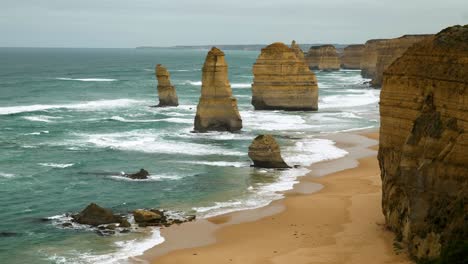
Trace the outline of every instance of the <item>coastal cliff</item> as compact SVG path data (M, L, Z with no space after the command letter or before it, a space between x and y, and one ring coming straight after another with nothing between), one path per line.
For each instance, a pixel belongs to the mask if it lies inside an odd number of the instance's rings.
M343 57L342 55L341 62L341 67L344 69L360 69L361 59L363 55L365 46L364 44L358 44L356 45L350 45L344 48Z
M377 44L377 55L375 69L375 75L373 76L371 84L375 87L377 86L381 86L382 82L383 74L384 70L394 62L398 58L410 47L414 44L426 38L431 35L404 35L404 36L397 38L379 42Z
M252 86L252 104L256 110L318 110L318 90L317 81L315 75L308 67L303 59L297 57L296 52L284 44L278 42L270 45L263 49L256 62L253 67L253 72L254 78Z
M376 71L377 60L378 54L378 45L383 42L387 41L387 39L371 39L373 40L368 40L365 44L365 45L361 61L361 74L363 78L367 78L371 79L375 77Z
M157 89L158 91L159 102L158 107L170 106L178 106L178 99L175 88L170 81L170 75L166 68L159 64L155 68L155 73L158 83Z
M311 47L305 57L306 61L308 64L310 69L325 70L339 70L341 65L339 56L336 49L333 45L322 45L320 46L315 46Z
M458 254L454 260L468 260L468 201L468 40L468 25L450 27L413 45L384 72L380 106L381 117L379 157L383 192L382 206L387 225L408 248L410 255L418 259L426 260L443 259ZM440 263L455 263L447 260Z
M228 67L225 60L225 55L220 49L213 47L208 53L202 71L202 80L201 95L197 109L195 120L194 128L196 132L217 131L239 131L242 127L242 122L237 105L237 100L233 97L231 87L228 78Z

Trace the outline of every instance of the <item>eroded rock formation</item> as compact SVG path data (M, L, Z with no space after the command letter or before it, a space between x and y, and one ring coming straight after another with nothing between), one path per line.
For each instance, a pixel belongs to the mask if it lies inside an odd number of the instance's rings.
M265 47L262 51L253 67L254 80L252 86L252 104L256 110L302 110L309 111L318 109L318 88L315 74L311 72L304 60L297 57L296 52L284 44L278 42Z
M195 132L218 131L239 131L242 127L242 122L237 105L237 100L233 97L231 87L228 78L228 68L225 60L225 56L223 52L217 48L213 47L208 53L202 71L202 80L201 95L197 109L194 128Z
M468 125L468 25L448 28L413 45L384 72L380 106L381 118L379 160L383 185L383 211L388 227L397 233L397 238L407 244L410 254L419 259L432 259L457 252L465 255L457 258L468 258Z
M361 58L362 58L365 46L364 44L358 44L354 45L350 45L344 48L343 57L342 55L341 62L341 67L344 69L360 69L361 67Z
M309 50L305 57L306 61L308 64L310 69L323 70L327 71L328 70L339 70L341 65L339 56L336 49L333 45L322 45L320 46L312 46Z
M291 48L295 53L298 58L304 60L305 58L304 53L300 47L296 42L294 39L291 44Z
M373 40L368 40L365 44L365 45L361 61L361 74L363 78L367 78L370 79L374 78L375 74L376 74L376 70L378 51L378 45L383 42L387 41L387 39L371 39Z
M131 226L126 219L118 215L114 215L112 211L109 209L104 208L94 203L91 203L84 209L79 213L72 216L73 220L78 223L83 224L94 226L102 225L104 224L119 223L121 227L126 227Z
M290 168L284 161L281 155L280 148L276 141L272 135L258 135L253 141L249 147L248 155L253 162L255 167L270 168Z
M161 107L170 106L178 106L178 99L175 88L171 83L170 80L170 75L166 68L164 67L160 64L159 63L156 67L156 77L158 81L158 85L157 87L159 100L159 104L157 106Z

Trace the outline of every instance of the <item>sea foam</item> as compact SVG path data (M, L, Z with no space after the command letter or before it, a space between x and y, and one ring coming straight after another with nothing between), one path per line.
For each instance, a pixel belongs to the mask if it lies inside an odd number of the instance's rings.
M69 81L73 81L90 82L110 82L117 81L117 79L101 78L56 78L56 80Z

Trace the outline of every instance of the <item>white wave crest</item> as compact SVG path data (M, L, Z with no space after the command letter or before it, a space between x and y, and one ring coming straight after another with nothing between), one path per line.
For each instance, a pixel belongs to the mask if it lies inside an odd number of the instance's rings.
M0 172L0 177L6 178L10 178L15 177L15 174Z
M30 112L43 111L55 109L68 109L82 111L89 111L102 110L116 108L122 108L137 104L143 104L147 102L145 101L129 99L115 99L113 100L102 100L83 102L64 104L40 105L42 104L34 105L13 106L5 107L0 107L0 115L5 115L21 113Z
M74 165L74 163L63 164L57 163L39 163L37 164L45 167L60 168L65 168L70 167Z
M250 163L246 162L236 162L218 161L186 161L182 163L194 164L211 166L228 167L235 167L239 168L242 167L246 167L250 166Z
M117 79L101 78L56 78L56 80L69 81L73 81L90 82L110 82L117 81Z
M232 83L231 86L233 88L251 88L251 83Z
M322 97L319 101L319 109L339 108L352 107L362 106L366 105L375 104L379 102L379 90L363 90L362 94L349 94L335 95Z
M58 117L43 115L39 115L35 116L30 116L22 117L25 119L30 121L41 122L51 123L55 121L54 120L58 119L62 119L62 117Z

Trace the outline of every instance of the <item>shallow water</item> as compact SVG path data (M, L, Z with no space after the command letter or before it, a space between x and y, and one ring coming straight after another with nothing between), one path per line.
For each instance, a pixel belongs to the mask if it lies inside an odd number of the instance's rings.
M191 132L200 90L201 68L207 51L162 49L148 50L124 49L14 49L0 48L0 103L0 232L12 232L17 235L0 238L0 258L3 263L111 263L139 253L163 240L155 230L110 237L99 237L86 229L78 228L74 230L60 228L60 221L42 222L41 218L63 215L68 212L77 212L92 201L123 214L137 208L163 208L196 213L201 217L239 209L262 206L282 196L276 192L291 188L297 177L308 172L305 168L295 169L282 172L250 168L246 150L252 139L259 133L273 133L280 142L285 159L291 164L307 165L323 160L343 157L347 152L334 146L334 142L320 137L324 133L378 127L378 106L379 90L368 88L358 71L318 72L320 99L318 112L254 111L250 103L252 75L251 67L259 53L252 51L226 51L230 81L239 105L244 127L241 133L217 133L195 134ZM154 66L157 62L165 65L171 73L172 82L176 86L180 104L178 108L151 108L147 106L157 105ZM151 175L149 180L131 181L119 176L123 172L135 172L144 167Z

